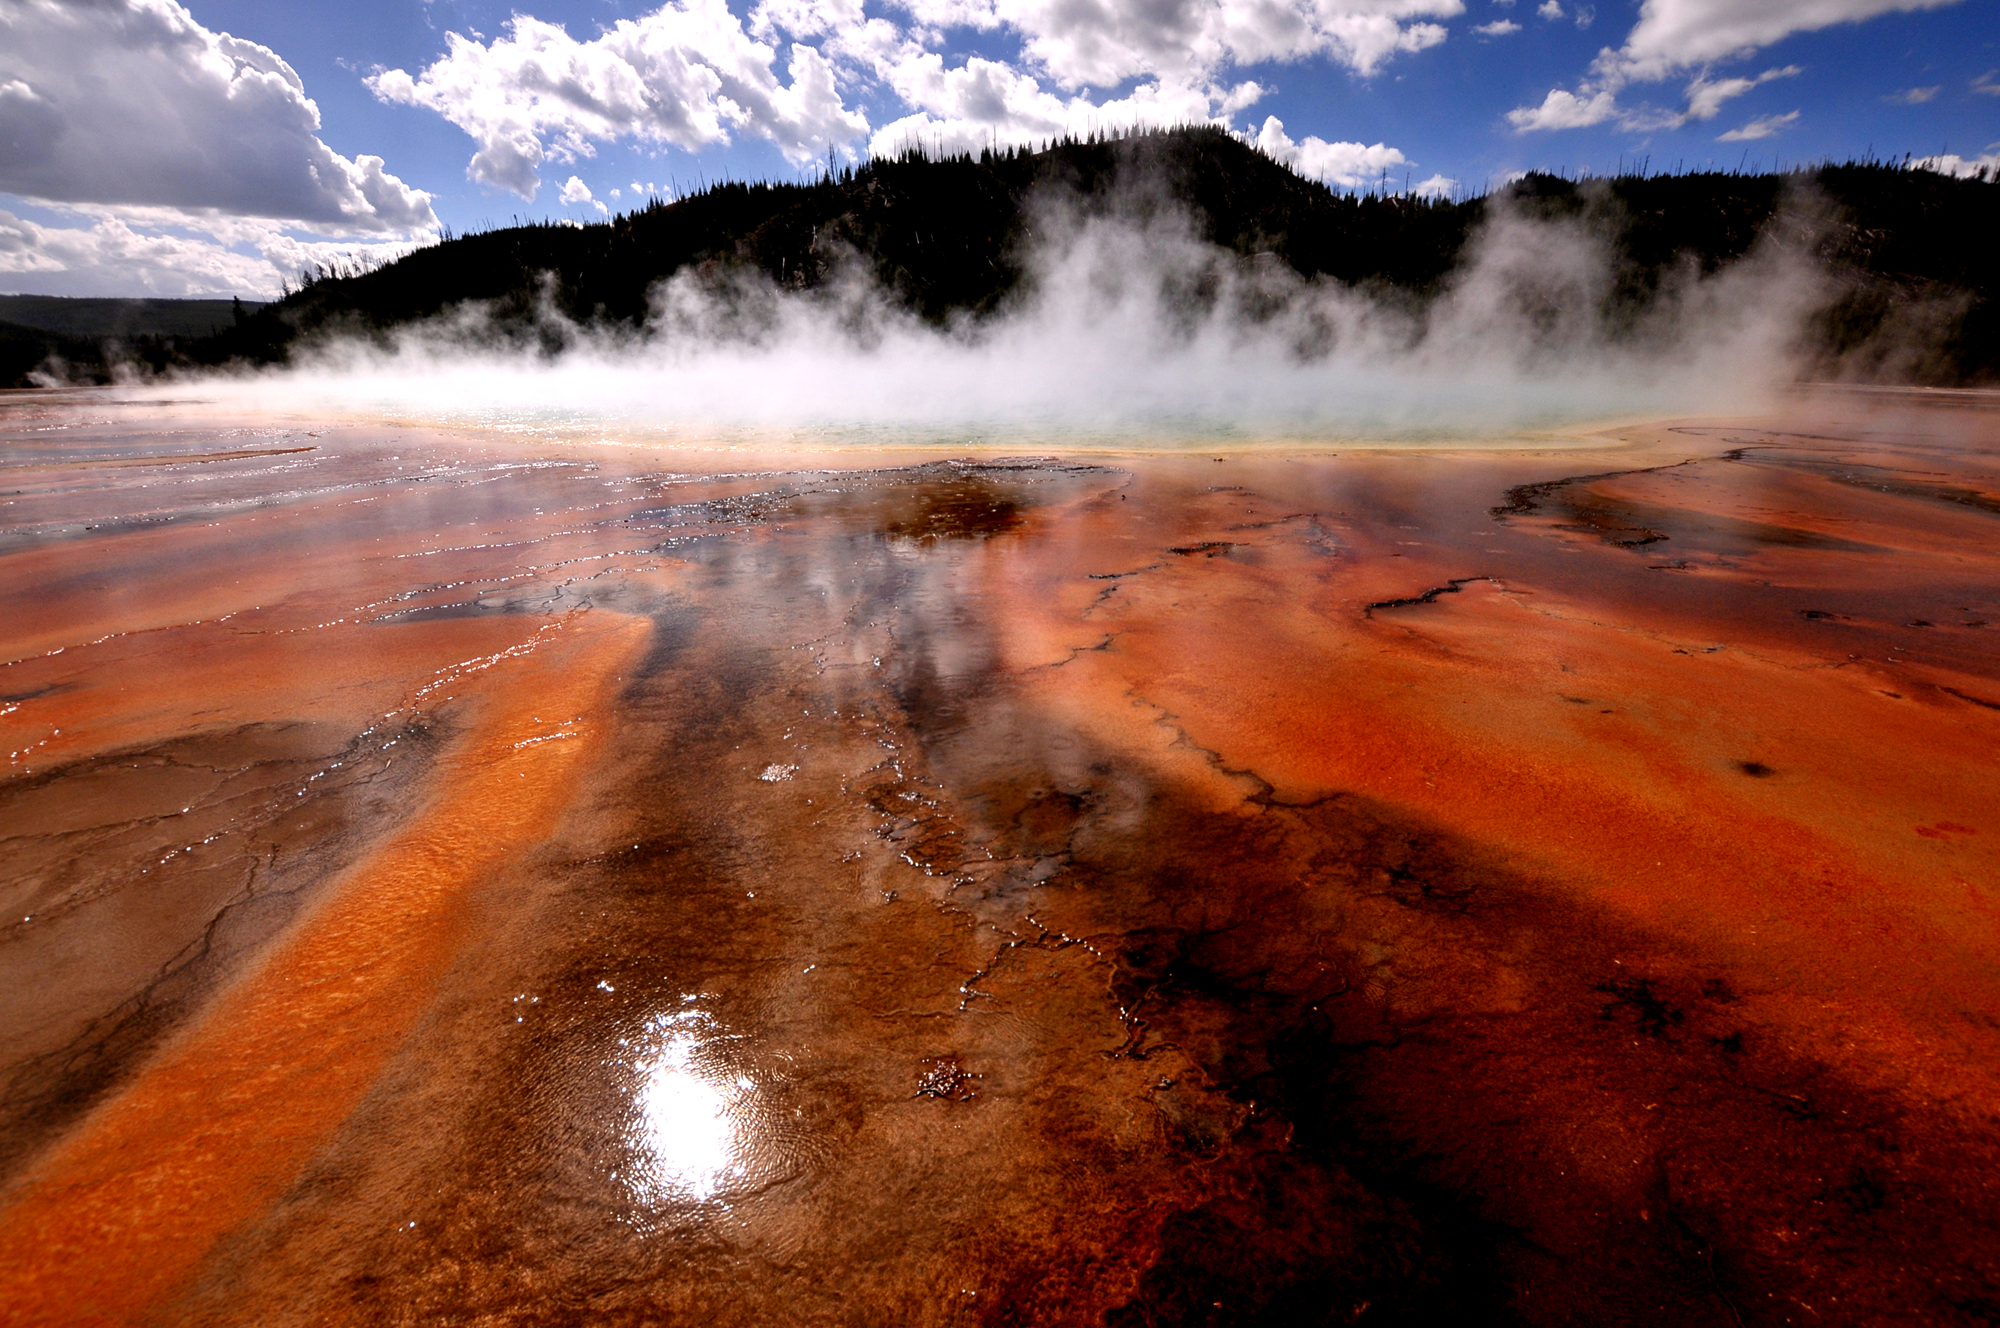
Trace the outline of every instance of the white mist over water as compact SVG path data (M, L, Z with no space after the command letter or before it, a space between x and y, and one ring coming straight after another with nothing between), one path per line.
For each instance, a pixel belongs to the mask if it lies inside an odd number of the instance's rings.
M1830 285L1797 256L1767 245L1718 273L1675 272L1641 314L1606 315L1614 274L1609 245L1588 226L1500 216L1472 242L1467 261L1428 308L1401 293L1300 278L1277 259L1250 260L1193 238L1185 223L1099 219L1049 223L1025 291L999 315L937 327L903 311L848 264L846 274L814 292L784 291L758 274L680 274L654 291L652 316L642 332L579 328L548 312L541 330L564 348L554 353L506 341L473 309L399 334L390 349L356 339L323 344L292 369L202 381L201 392L242 408L356 414L411 423L489 427L567 441L769 446L1212 446L1234 441L1422 441L1516 435L1620 415L1750 410L1797 375L1791 346Z

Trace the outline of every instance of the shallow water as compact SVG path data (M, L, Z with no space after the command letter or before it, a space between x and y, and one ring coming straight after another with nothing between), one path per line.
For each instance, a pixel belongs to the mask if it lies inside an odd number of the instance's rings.
M2000 776L2000 410L1821 394L1761 419L1660 421L1505 446L958 457L863 449L761 456L51 393L0 400L1 815L0 1066L0 1287L14 1321L999 1322L1981 1323L2000 1305L1993 1187L2000 1032Z

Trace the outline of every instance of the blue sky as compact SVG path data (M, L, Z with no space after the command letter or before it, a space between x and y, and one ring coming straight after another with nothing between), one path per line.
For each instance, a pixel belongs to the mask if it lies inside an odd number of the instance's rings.
M386 257L446 226L461 231L534 216L592 220L634 204L633 185L665 192L717 177L790 179L914 139L949 147L1040 139L1061 130L1193 119L1220 122L1301 171L1340 187L1477 192L1517 170L1607 172L1648 160L1653 170L1912 155L1961 172L2000 161L2000 8L1986 0L1440 0L720 0L350 0L337 4L201 0L0 0L0 290L77 294L270 294L288 273L341 252Z

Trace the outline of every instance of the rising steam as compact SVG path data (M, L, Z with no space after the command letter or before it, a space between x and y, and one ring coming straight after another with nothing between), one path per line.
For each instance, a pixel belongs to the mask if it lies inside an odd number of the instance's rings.
M683 271L653 292L651 317L641 331L578 327L549 310L531 338L507 334L474 309L397 334L391 344L336 338L299 357L295 368L203 384L250 407L355 411L418 422L493 425L566 438L754 444L1083 445L1442 438L1514 433L1624 414L1751 409L1797 375L1800 331L1831 285L1795 247L1764 243L1740 262L1709 275L1680 271L1641 304L1613 298L1617 271L1609 238L1590 223L1525 220L1500 207L1468 248L1466 261L1433 300L1300 277L1275 257L1246 258L1198 240L1184 217L1084 216L1055 207L1041 212L1028 283L1000 314L936 327L905 311L869 281L857 260L815 291L786 290L757 273Z

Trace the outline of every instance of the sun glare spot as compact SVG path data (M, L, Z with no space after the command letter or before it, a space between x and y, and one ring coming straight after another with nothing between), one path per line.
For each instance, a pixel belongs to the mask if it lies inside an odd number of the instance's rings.
M744 1170L742 1124L754 1081L705 1063L704 1047L712 1038L711 1022L701 1009L684 1007L674 1013L657 1015L648 1022L640 1040L642 1054L632 1063L640 1076L635 1096L637 1165L629 1175L641 1199L652 1205L710 1200L727 1191Z

